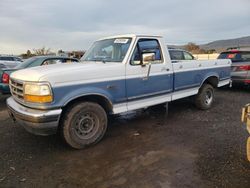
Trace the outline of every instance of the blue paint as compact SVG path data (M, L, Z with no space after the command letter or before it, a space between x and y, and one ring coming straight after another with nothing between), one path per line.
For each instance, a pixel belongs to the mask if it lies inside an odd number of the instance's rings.
M228 78L230 78L230 67L226 68L218 68L202 70L198 70L178 73L174 74L169 74L153 76L150 76L148 80L144 80L141 78L124 79L112 81L108 81L93 83L72 85L57 87L52 88L54 97L54 101L52 103L44 104L36 104L36 106L44 109L53 108L60 108L65 105L72 100L79 97L93 94L102 96L106 98L113 104L117 104L132 100L135 100L145 98L149 98L153 96L161 95L173 92L174 90L177 91L200 86L204 80L211 76L217 76L221 80Z
M201 86L204 81L208 78L212 76L216 76L219 80L222 80L226 78L230 78L231 67L224 67L220 68L208 69L200 70L196 70L192 71L175 73L174 78L174 90L176 91L181 90L187 88L197 87Z
M127 95L126 96L128 99L144 95L149 95L153 93L158 93L163 92L168 93L172 91L173 89L172 82L173 84L173 74L164 74L166 75L150 76L147 80L143 80L143 78L141 78L127 79L126 81Z

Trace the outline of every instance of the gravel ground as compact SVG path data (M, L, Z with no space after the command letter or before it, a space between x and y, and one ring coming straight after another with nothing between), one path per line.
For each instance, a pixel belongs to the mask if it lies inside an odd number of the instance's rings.
M242 106L250 102L249 89L235 88L231 89L220 89L216 91L216 101L211 109L207 111L201 111L195 108L190 98L170 103L168 116L165 112L163 107L159 106L110 118L110 125L107 133L103 140L95 146L82 150L73 150L63 144L58 136L40 137L28 133L21 127L13 123L8 117L5 104L6 97L0 97L0 187L95 187L99 188L116 187L132 188L141 187L145 188L152 187L160 188L175 187L228 187L237 188L250 187L250 164L246 161L245 146L248 135L245 127L240 121Z

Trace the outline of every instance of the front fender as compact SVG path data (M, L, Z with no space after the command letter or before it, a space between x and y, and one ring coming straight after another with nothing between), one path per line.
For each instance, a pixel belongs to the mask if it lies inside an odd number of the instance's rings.
M55 92L54 98L60 106L65 106L71 101L77 98L90 95L97 95L106 98L111 104L111 106L114 102L114 99L112 95L106 90L101 88L91 87L85 87L81 88L69 90L67 92L63 92L64 89L63 88L55 89L54 94Z

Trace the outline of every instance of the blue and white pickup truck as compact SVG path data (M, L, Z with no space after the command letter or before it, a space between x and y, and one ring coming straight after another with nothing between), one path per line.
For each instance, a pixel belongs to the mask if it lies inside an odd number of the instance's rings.
M79 149L98 142L106 132L109 114L116 114L147 107L195 95L195 104L201 109L206 109L210 108L214 100L214 88L224 86L230 83L230 77L231 61L226 59L222 60L211 60L207 61L189 60L171 62L168 50L162 37L158 36L134 35L120 35L106 38L96 41L81 59L83 63L75 64L65 64L31 68L18 71L11 74L10 79L10 85L12 96L7 100L10 116L28 131L40 135L47 135L55 133L59 131L67 144L74 148Z

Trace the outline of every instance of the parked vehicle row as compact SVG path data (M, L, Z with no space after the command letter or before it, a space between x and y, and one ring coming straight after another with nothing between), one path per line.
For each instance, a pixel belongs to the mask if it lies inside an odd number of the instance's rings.
M107 130L109 114L117 114L129 111L169 102L186 97L195 96L195 103L197 107L204 110L208 109L212 106L214 99L214 88L224 86L230 83L231 60L226 59L222 60L209 60L205 61L193 60L183 60L176 63L171 61L169 52L162 37L157 36L135 35L123 35L119 36L109 37L96 41L83 57L81 63L34 67L13 72L10 76L10 86L12 97L7 99L7 105L12 119L24 127L29 132L40 135L48 135L53 134L59 131L62 137L69 146L78 149L94 144L101 140Z
M20 64L22 61L23 60L19 58L14 56L8 56L0 55L0 69L5 68L13 68Z
M12 68L6 68L0 69L0 79L1 77L0 84L0 93L4 94L8 94L10 93L9 84L9 78L11 73L15 71L27 68L29 68L37 66L51 65L65 63L72 63L79 62L79 60L74 58L51 56L36 56L28 59L24 62L17 65L16 67Z

